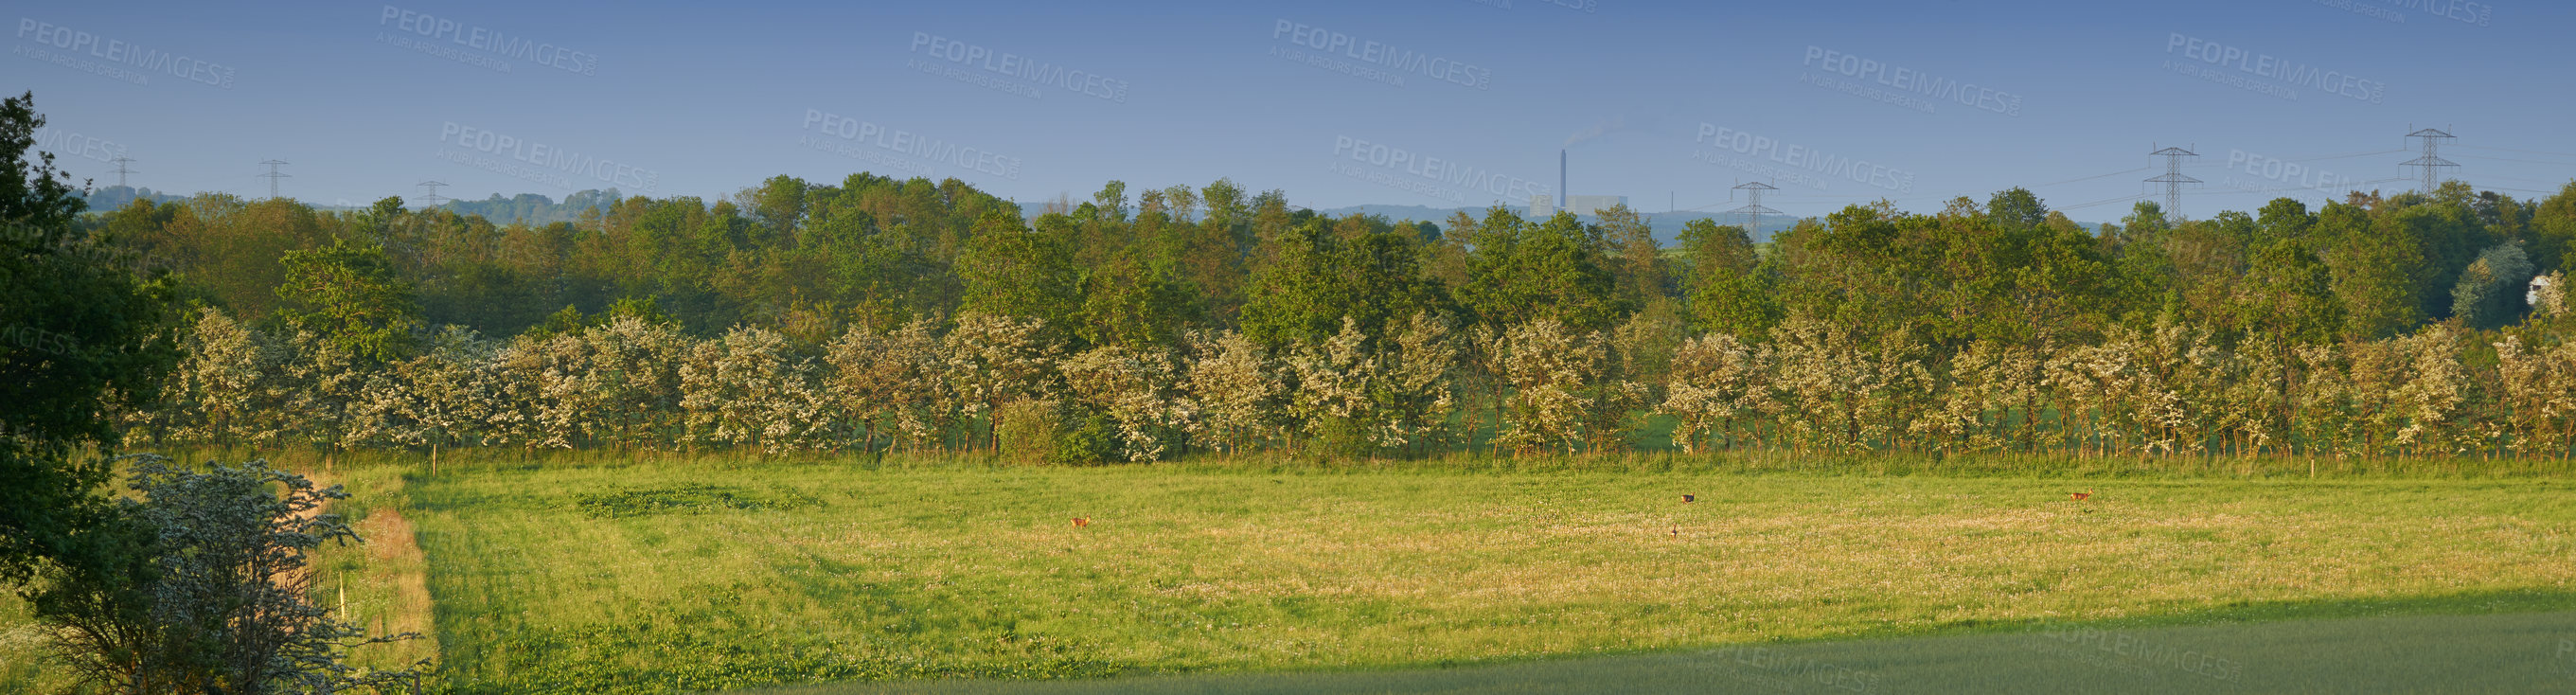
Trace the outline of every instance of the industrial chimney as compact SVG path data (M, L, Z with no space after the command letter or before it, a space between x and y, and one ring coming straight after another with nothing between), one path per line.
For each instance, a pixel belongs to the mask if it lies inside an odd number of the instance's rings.
M1558 210L1566 209L1567 201L1567 159L1566 150L1560 149L1560 181L1558 201Z

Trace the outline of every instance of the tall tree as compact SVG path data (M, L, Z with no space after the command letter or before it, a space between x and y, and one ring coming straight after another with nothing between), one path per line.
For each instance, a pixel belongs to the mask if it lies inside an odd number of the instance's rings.
M1174 349L1180 346L1186 330L1203 322L1204 311L1201 297L1177 278L1125 253L1119 258L1087 274L1082 282L1082 304L1072 323L1074 333L1090 346L1116 346L1140 349Z
M2576 260L2576 181L2571 181L2554 194L2542 200L2533 208L2527 226L2533 244L2529 252L2540 272L2545 273L2575 267L2569 260Z
M1999 228L2008 231L2020 231L2038 227L2046 223L2051 212L2036 195L2024 188L2017 187L1998 192L1991 196L1985 210L1987 219Z
M1039 319L1056 328L1074 314L1080 300L1079 279L1068 248L1053 234L1030 232L1019 220L996 213L981 220L968 250L959 260L957 270L966 286L961 310L998 316Z
M1240 325L1245 336L1274 349L1300 342L1319 343L1335 336L1348 318L1363 336L1389 335L1393 325L1419 313L1443 314L1451 310L1446 290L1422 275L1419 239L1355 215L1329 226L1321 219L1308 221L1283 234L1253 277Z
M1518 326L1540 319L1555 319L1571 330L1586 332L1603 330L1613 325L1629 308L1618 295L1615 278L1603 262L1600 241L1570 213L1560 213L1544 223L1530 224L1503 208L1494 208L1472 234L1468 285L1461 289L1461 300L1485 325L1499 329Z
M2387 238L2380 233L2387 229L2374 224L2372 213L2364 207L2345 203L2331 203L2320 212L2314 233L2321 237L2326 249L2320 255L2334 275L2334 292L2345 313L2344 336L2376 340L2416 325L2423 317L2418 295L2420 269L2425 262L2420 246L2407 238Z
M383 248L369 242L345 239L327 248L287 252L280 260L287 270L286 280L276 292L289 305L281 310L281 318L290 325L312 332L357 357L378 364L402 360L410 354L417 330L422 329L417 302L410 283L396 273Z
M1694 326L1703 332L1726 334L1742 340L1759 341L1779 318L1782 312L1759 265L1759 256L1745 229L1701 219L1689 222L1680 235L1688 265L1689 299Z
M1662 251L1647 220L1623 204L1598 212L1603 237L1608 241L1615 283L1623 302L1632 307L1642 307L1649 301L1667 296L1669 287Z
M0 233L0 584L21 581L43 560L74 564L96 560L87 537L105 518L101 486L112 473L106 457L79 455L85 445L115 446L111 412L153 404L161 381L177 360L172 294L166 278L142 279L133 274L130 259L86 236L72 222L85 206L50 152L32 152L35 131L45 124L29 93L0 104Z

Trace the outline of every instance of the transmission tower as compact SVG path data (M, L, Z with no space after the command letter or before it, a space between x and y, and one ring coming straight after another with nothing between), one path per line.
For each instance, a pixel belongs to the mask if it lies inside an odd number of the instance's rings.
M136 173L131 170L126 165L135 160L121 155L110 162L117 164L117 168L112 172L118 175L118 187L127 187L128 183L127 176L132 173Z
M2154 151L2150 155L2167 157L2166 174L2144 180L2148 182L2165 184L2165 212L2168 219L2181 220L2181 193L2183 185L2201 183L2198 179L2185 175L2181 171L2183 157L2197 157L2196 153L2177 147L2167 147Z
M1744 229L1750 234L1758 231L1759 217L1764 214L1781 214L1780 211L1762 206L1761 197L1764 191L1777 189L1773 186L1758 181L1733 186L1733 189L1746 191L1749 204L1729 211L1744 216Z
M432 180L422 182L417 185L425 188L427 192L423 199L427 202L425 208L434 208L440 206L445 198L438 195L437 188L448 185Z
M2407 137L2421 139L2421 150L2422 154L2419 158L2405 162L2403 166L2416 166L2422 168L2422 192L2428 195L2434 192L2439 177L2437 172L2440 167L2455 167L2459 165L2438 157L2439 142L2443 139L2451 139L2456 137L2439 129L2425 128L2410 133Z
M280 197L279 188L279 179L292 176L278 170L279 167L290 163L278 160L267 160L259 163L268 167L269 171L258 176L269 179L272 199Z

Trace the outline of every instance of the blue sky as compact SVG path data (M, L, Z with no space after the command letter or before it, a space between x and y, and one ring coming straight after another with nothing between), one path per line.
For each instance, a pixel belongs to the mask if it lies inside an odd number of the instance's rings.
M827 183L857 171L957 178L1025 203L1090 193L1112 178L1136 188L1204 184L1223 176L1318 209L1360 204L1481 205L1556 189L1558 149L1569 149L1573 194L1627 195L1639 210L1734 208L1729 187L1758 179L1778 187L1766 204L1802 216L1881 198L1929 212L1951 197L2026 185L2082 220L2116 219L2162 169L2148 151L2167 144L2195 148L2183 211L2246 210L2283 194L2316 202L2347 188L2412 189L2410 128L2445 127L2452 174L2487 188L2537 198L2576 175L2576 139L2566 135L2569 4L2521 0L2241 0L2234 2L1902 2L1649 3L1626 0L1430 0L1375 3L750 3L724 8L672 3L262 3L228 10L199 3L36 3L10 11L8 91L32 90L51 123L44 142L74 174L113 183L113 154L131 156L135 186L265 196L260 160L287 160L284 194L323 205L421 194L417 181L441 180L450 198L617 187L631 194L725 196L781 172Z

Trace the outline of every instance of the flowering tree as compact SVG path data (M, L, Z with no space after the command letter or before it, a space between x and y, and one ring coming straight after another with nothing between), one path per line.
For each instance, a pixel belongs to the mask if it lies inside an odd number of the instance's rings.
M118 501L118 524L103 530L130 541L111 546L120 557L53 567L54 581L33 596L37 617L53 630L65 662L77 673L116 692L149 693L339 692L361 688L417 690L424 663L399 671L364 671L344 663L351 648L416 637L412 635L370 638L313 602L307 556L325 543L358 540L338 515L320 512L327 503L348 496L337 487L319 488L305 478L255 461L237 466L214 465L205 473L171 466L165 458L135 456L132 487L140 496Z
M943 364L929 322L922 319L888 334L855 326L827 347L824 396L834 405L838 416L847 421L860 450L880 454L885 450L877 442L905 432L919 439L936 436L929 415L944 400L941 393Z
M1933 399L1935 406L1912 424L1911 431L1934 450L1950 452L1993 452L2015 446L2012 423L2015 410L2022 412L2026 427L2040 390L2042 361L2033 349L1997 341L1976 341L1953 357L1949 365L1945 388Z
M1811 319L1793 318L1774 327L1773 339L1779 386L1785 405L1778 426L1782 436L1797 450L1822 449L1836 451L1863 450L1887 434L1885 422L1872 415L1889 384L1885 373L1848 328Z
M1183 441L1183 435L1197 422L1197 404L1182 396L1177 386L1180 374L1166 354L1149 349L1112 345L1081 352L1061 362L1062 373L1069 390L1082 403L1105 414L1118 426L1122 452L1127 460L1139 462L1158 460Z
M484 370L489 366L498 347L465 328L450 326L433 338L422 355L394 366L394 382L399 390L389 418L408 423L407 444L428 446L430 470L435 471L441 450L449 446L480 439L481 424L489 420L494 403L489 394L492 387Z
M589 328L579 334L588 361L580 379L597 409L585 425L595 439L611 442L621 448L653 448L671 443L681 426L682 379L680 369L697 344L668 322L649 321L637 316L619 316L600 326Z
M2408 450L2417 455L2461 453L2475 443L2475 423L2467 420L2465 406L2471 394L2467 370L2459 359L2460 337L2446 325L2437 324L2394 341L2394 357L2404 366L2389 404L2388 412L2402 423L2388 443Z
M1555 319L1541 318L1520 325L1507 332L1503 376L1514 389L1508 401L1509 428L1500 438L1516 449L1527 452L1559 447L1567 453L1574 453L1581 442L1594 439L1591 426L1596 420L1596 409L1603 407L1604 383L1609 374L1611 357L1599 335L1572 332Z
M1686 452L1696 453L1702 443L1723 447L1742 443L1740 426L1768 413L1772 399L1770 353L1759 346L1747 345L1729 333L1712 333L1683 342L1675 351L1662 403L1657 411L1675 418L1671 441Z
M944 375L965 418L985 417L989 442L998 450L1001 407L1015 402L1047 399L1059 387L1056 366L1063 347L1045 331L1045 321L971 313L960 316L955 327L943 340Z
M1340 452L1359 452L1389 445L1372 435L1372 423L1377 422L1376 401L1370 397L1371 382L1379 370L1367 336L1358 329L1356 320L1346 317L1340 331L1320 342L1298 341L1285 362L1297 379L1287 411L1302 428L1326 448Z
M327 469L342 449L380 427L368 419L375 411L368 406L370 381L377 377L355 354L341 344L316 333L298 331L288 338L292 357L284 366L282 382L287 390L286 409L294 416L292 431L297 438L324 448ZM378 383L379 393L387 387Z
M823 412L823 398L812 385L810 360L792 353L782 334L755 327L737 327L718 340L697 343L678 369L681 399L691 443L725 446L752 446L767 454L807 447L828 431L829 423Z
M171 422L178 439L224 445L274 446L288 436L285 401L290 391L279 382L287 351L270 336L239 323L218 309L203 308L183 344L184 356L174 375L169 408L178 412Z
M1196 332L1190 338L1192 355L1181 388L1199 406L1199 427L1212 447L1231 454L1276 432L1283 415L1281 411L1286 388L1280 377L1281 367L1257 344L1239 333L1227 331L1218 333Z
M490 364L498 407L489 409L488 422L492 438L529 449L570 448L579 440L593 406L584 378L589 369L589 353L577 334L563 334L540 338L522 334L497 352Z
M1451 442L1449 420L1457 409L1456 376L1461 367L1451 322L1423 311L1407 319L1391 342L1382 344L1386 353L1379 362L1382 371L1375 393L1384 416L1380 442L1401 442L1428 447Z
M2509 336L2494 344L2498 358L2499 396L2507 410L2507 418L2516 450L2525 455L2564 456L2570 446L2571 427L2576 427L2576 343L2558 343L2539 350L2526 349L2518 336Z

